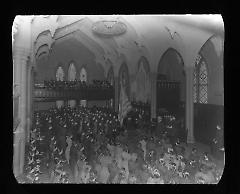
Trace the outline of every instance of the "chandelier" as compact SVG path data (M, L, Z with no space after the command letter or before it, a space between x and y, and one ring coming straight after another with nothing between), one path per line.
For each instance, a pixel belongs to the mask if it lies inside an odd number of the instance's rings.
M94 23L92 29L95 34L106 36L117 36L122 34L126 32L127 26L122 22L115 20L103 20Z

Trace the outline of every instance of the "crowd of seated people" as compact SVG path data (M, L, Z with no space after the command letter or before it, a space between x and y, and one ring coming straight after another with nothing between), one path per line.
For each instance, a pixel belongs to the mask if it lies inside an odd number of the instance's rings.
M91 150L93 145L97 142L98 139L106 137L106 140L113 145L117 144L116 143L116 137L118 136L126 130L130 131L134 131L136 129L144 130L150 136L157 133L162 133L166 132L166 125L162 125L160 128L153 124L151 120L146 117L147 113L140 108L134 108L128 113L123 122L123 126L120 126L120 123L118 119L118 114L112 109L104 107L95 107L90 108L79 106L74 108L68 107L56 108L52 108L47 111L39 112L35 112L35 119L40 117L41 129L42 127L41 133L46 139L45 150L47 153L50 142L49 126L51 125L52 127L51 131L57 139L58 145L61 149L65 150L67 145L66 142L66 136L72 135L74 141L79 143L81 142L88 146L87 150ZM86 154L90 159L91 153ZM34 124L33 127L37 127ZM36 124L36 119L34 123Z
M149 102L133 101L132 100L131 104L134 110L134 112L138 113L139 115L140 113L140 118L143 118L143 120L148 121L149 121L151 116L150 117L151 112L150 111L151 109L150 104Z
M82 88L80 89L87 88L98 88L107 89L111 87L112 87L110 83L108 81L104 80L93 80L93 83L88 84L84 81L75 80L73 81L58 81L54 80L46 81L45 79L44 83L44 87L46 87L48 89L77 89L75 90ZM39 86L39 84L35 84L35 86Z
M94 107L90 108L79 106L72 108L70 107L54 108L44 111L36 111L34 114L33 128L31 132L31 139L37 136L41 136L41 145L36 150L43 154L40 160L35 158L34 160L39 161L38 165L46 165L49 172L50 181L52 176L51 171L57 173L63 173L64 176L70 172L74 178L73 183L91 183L91 176L96 177L97 183L121 183L121 179L128 176L124 183L143 183L152 182L171 183L168 172L171 174L169 168L175 169L173 164L168 162L168 156L175 157L180 153L184 156L189 154L194 154L189 158L185 158L182 162L184 161L185 168L188 172L197 164L191 164L192 157L197 157L195 149L187 151L188 148L170 141L165 133L167 126L160 121L162 125L161 129L153 131L149 130L152 124L150 120L143 125L143 111L134 111L125 118L123 126L119 126L118 115L114 110L102 107ZM157 178L148 173L150 169L145 169L146 164L150 167L155 164L158 151L165 162L157 166L162 178ZM134 121L133 114L137 123L135 130L131 130L128 123L129 119ZM36 148L30 144L29 158L28 165L32 164L32 154ZM204 175L196 171L192 175L197 172L196 176L200 177L203 176L208 180L213 181L212 175ZM59 157L65 165L60 171L59 165ZM127 169L122 169L121 165L125 164L126 160L129 160ZM181 181L189 183L189 179L185 177L181 176ZM123 160L117 157L119 151L125 159ZM174 116L168 118L169 122L175 122ZM164 131L161 135L157 135L160 131ZM144 148L144 142L147 143L147 147ZM111 153L116 147L115 154ZM36 165L30 169L37 169ZM36 132L41 133L37 135L33 133ZM176 174L182 170L179 168ZM186 155L183 150L186 148ZM86 167L86 172L82 169ZM175 179L174 175L171 179L180 180ZM148 154L145 157L146 150ZM56 182L62 182L58 179ZM172 146L173 150L169 151ZM121 178L122 172L124 176ZM54 180L49 182L55 182L55 178Z
M67 150L68 144L66 139L71 136L73 143L71 154L70 168L73 174L74 172L74 163L76 163L77 158L75 150L81 145L84 145L84 156L86 156L86 160L89 164L94 165L92 162L98 159L95 158L105 149L107 144L115 146L119 143L118 137L125 134L129 130L135 132L130 128L129 119L133 121L133 115L129 114L124 120L124 125L120 127L120 123L118 119L118 114L114 110L103 107L95 107L90 108L79 106L73 108L69 107L54 108L44 111L36 111L34 114L33 131L39 131L39 136L43 137L38 150L44 155L42 158L49 171L51 169L51 165L53 158L51 158L52 152L53 152L51 140L55 137L58 150L63 153ZM143 126L140 124L143 117L143 112L137 110L134 114L136 119L134 122L137 123L136 127L143 130ZM37 135L32 133L32 137ZM149 121L147 125L151 125Z
M89 86L96 88L108 88L112 87L110 83L111 82L109 82L106 80L93 80L93 84Z

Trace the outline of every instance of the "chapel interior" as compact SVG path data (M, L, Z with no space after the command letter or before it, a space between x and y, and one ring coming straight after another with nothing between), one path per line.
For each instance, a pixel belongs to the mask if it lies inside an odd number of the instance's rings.
M13 22L12 33L13 84L13 173L18 183L63 183L86 184L90 183L109 184L217 184L221 179L224 169L224 88L223 84L224 24L221 15L34 15L30 16L16 16Z

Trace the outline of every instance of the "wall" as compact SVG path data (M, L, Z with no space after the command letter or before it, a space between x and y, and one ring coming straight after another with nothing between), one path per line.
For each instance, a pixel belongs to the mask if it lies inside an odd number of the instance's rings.
M44 58L38 61L37 66L37 75L36 79L39 81L47 80L51 79L55 79L55 77L56 69L60 63L63 67L65 74L66 75L67 75L69 63L74 60L77 71L77 79L79 79L79 73L82 67L85 67L87 71L88 82L90 82L94 79L105 79L104 76L104 70L101 65L97 64L96 63L94 54L81 44L75 40L71 39L66 40L68 41L57 43L56 44L49 58L50 59L44 59ZM67 79L67 77L64 78Z
M36 73L37 71L36 78L36 82L42 82L45 80L55 79L55 76L58 65L62 65L65 75L64 79L67 80L67 74L69 65L71 61L74 61L77 72L76 76L79 81L79 77L80 78L79 74L82 67L86 68L88 82L92 82L93 79L101 80L105 79L103 67L99 64L96 64L94 54L85 47L82 44L71 38L66 41L58 43L56 43L51 54L50 54L49 58L45 57L40 58L37 62ZM45 109L51 106L54 106L54 103L37 103L38 109Z
M216 126L219 125L223 128L224 126L224 107L219 105L207 104L194 104L194 136L196 141L211 145L212 141L216 134Z

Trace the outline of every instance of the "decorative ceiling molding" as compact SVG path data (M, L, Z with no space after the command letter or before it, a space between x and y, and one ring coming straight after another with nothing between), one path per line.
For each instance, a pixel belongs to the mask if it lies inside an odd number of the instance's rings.
M49 45L48 44L44 44L39 47L38 48L36 54L35 52L35 56L38 56L39 52L40 52L44 49L50 50L49 49Z
M60 40L61 39L68 37L66 36L74 35L75 32L79 31L77 28L76 30L65 32L67 33L60 35L62 36L57 36L59 37L55 38L55 42Z
M76 25L76 24L80 24L79 23L84 21L85 18L83 18L81 19L76 21L69 24L65 25L62 27L56 29L53 37L56 39L58 38L59 34L65 31L65 32L69 30L69 28L70 28Z
M114 36L118 36L123 34L127 31L127 27L123 22L116 20L100 20L102 21L95 22L92 27L93 32L98 35L103 36L110 36L110 37Z
M216 52L218 57L220 57L220 56L223 51L223 46L224 48L223 43L223 42L222 38L218 36L215 36L210 39L214 46L215 52Z
M42 32L38 34L38 35L35 41L34 40L34 45L36 45L40 37L45 36L46 36L50 35L52 38L51 31L50 30L46 30Z
M174 31L173 33L172 29L171 31L166 25L165 28L168 32L170 36L171 39L173 40L176 32Z
M51 33L53 39L54 37L55 32L58 27L58 24L56 20L57 20L57 16L56 15L53 15L53 17L52 15L50 19L51 21L50 29Z
M37 59L41 59L39 58L43 56L44 55L45 55L49 54L45 51L43 52L41 52L37 57Z
M46 30L44 31L38 35L38 36L35 42L34 43L33 47L34 49L34 55L35 57L39 56L39 53L42 52L43 49L48 51L47 52L49 53L49 51L52 45L53 41L52 37L51 36L51 32L48 30Z

